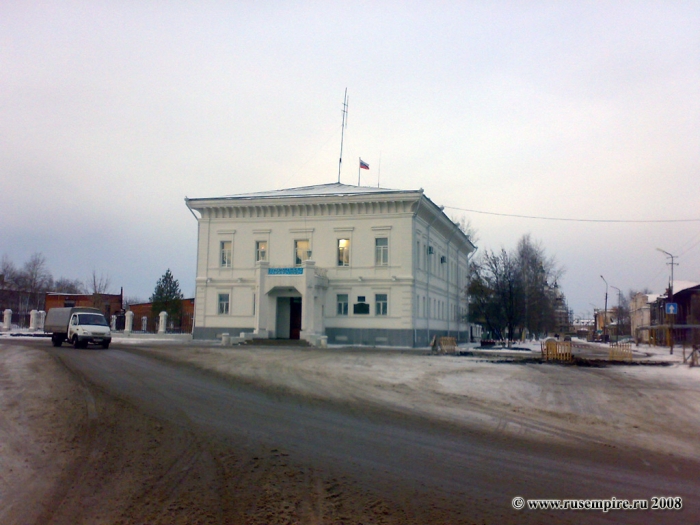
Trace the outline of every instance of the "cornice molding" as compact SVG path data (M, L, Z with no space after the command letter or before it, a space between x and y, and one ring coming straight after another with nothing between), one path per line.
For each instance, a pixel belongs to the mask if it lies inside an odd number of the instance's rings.
M386 199L382 200L374 199L354 200L348 199L341 202L325 202L316 200L304 202L281 202L277 203L265 202L254 203L248 202L233 202L222 200L214 200L191 204L191 208L198 211L201 215L203 220L220 219L286 219L320 217L351 217L393 215L406 215L414 213L419 199Z

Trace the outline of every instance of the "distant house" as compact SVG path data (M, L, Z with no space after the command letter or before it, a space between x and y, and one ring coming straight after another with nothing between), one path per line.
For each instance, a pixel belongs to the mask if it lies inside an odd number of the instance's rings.
M134 314L132 331L153 332L158 332L158 327L159 313L154 314L152 309L153 302L129 304L128 309ZM166 330L171 332L188 333L192 332L195 307L195 298L182 299L182 304L183 310L181 319L169 319Z
M314 342L325 336L329 343L416 346L428 346L433 336L451 335L466 342L472 327L466 322L467 306L466 293L469 257L477 248L452 220L420 190L395 190L333 184L212 198L185 199L188 207L199 214L194 338L215 338L224 333L251 332L262 338L303 339Z
M53 292L47 292L45 295L45 311L57 307L91 307L98 308L105 316L109 322L112 315L117 315L122 313L123 305L123 290L118 294L72 294Z
M566 298L556 282L555 282L553 287L551 288L551 292L554 304L554 316L555 330L557 333L564 334L572 331L572 317L570 311L566 302Z
M650 337L650 330L641 328L651 326L651 313L659 296L658 294L653 294L639 293L634 296L630 302L630 316L631 332L637 343L649 343Z
M668 346L672 329L673 333L673 340L675 344L689 343L696 344L700 343L700 283L684 281L673 281L673 297L668 289L664 294L638 294L633 300L631 306L631 315L635 315L635 309L638 313L633 321L633 334L637 342L652 342ZM667 303L674 303L672 309L676 312L671 315L667 313Z

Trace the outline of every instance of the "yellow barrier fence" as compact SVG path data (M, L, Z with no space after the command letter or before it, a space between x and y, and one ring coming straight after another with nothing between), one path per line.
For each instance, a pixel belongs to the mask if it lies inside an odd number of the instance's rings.
M457 346L456 342L456 338L452 337L439 337L439 343L440 353L449 354L455 354Z
M632 361L632 343L611 343L609 354L609 361Z
M542 358L546 361L552 360L559 361L570 361L573 359L572 354L572 346L570 341L561 342L553 340L548 340L541 343Z

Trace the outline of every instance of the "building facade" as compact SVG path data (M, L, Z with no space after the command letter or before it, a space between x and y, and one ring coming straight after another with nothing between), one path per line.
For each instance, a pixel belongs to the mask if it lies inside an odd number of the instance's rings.
M342 185L338 183L216 198L185 199L189 209L198 213L198 238L194 338L213 339L223 334L253 333L260 338L305 339L315 344L324 335L330 344L350 344L424 346L436 335L452 335L465 342L469 337L466 293L469 258L476 248L467 237L421 190L407 191Z

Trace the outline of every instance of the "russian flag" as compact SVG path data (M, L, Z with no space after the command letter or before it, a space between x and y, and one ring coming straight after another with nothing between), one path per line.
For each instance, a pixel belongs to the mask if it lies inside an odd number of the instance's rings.
M359 163L360 163L359 165L360 169L364 169L369 170L369 164L365 162L360 158Z

